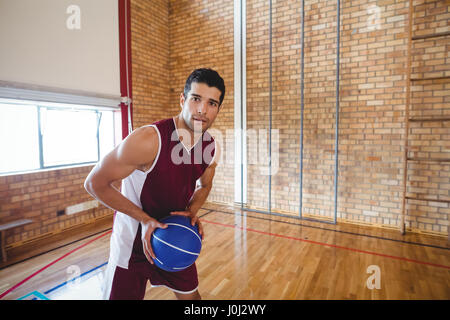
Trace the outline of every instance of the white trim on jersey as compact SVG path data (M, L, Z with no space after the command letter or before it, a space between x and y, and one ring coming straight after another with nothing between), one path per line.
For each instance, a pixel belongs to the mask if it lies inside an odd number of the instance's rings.
M172 118L174 124L175 130L177 134L179 142L183 145L184 149L190 154L192 150L202 138L203 136L204 135L200 135L200 136L191 147L191 148L188 149L184 143L183 143L181 138L180 140L180 137L176 123L175 117Z
M147 126L153 127L156 131L158 135L159 143L159 145L158 152L152 165L150 169L145 172L145 174L147 174L151 172L154 168L159 158L162 146L161 137L161 135L158 128L157 129L156 125L149 125Z

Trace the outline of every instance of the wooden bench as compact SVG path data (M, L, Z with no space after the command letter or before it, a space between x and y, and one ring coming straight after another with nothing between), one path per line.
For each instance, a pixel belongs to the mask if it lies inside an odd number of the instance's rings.
M21 220L17 220L13 221L0 225L0 243L1 251L2 261L5 262L7 261L5 237L5 234L6 230L12 229L16 227L28 224L33 222L33 220L27 219L19 219Z

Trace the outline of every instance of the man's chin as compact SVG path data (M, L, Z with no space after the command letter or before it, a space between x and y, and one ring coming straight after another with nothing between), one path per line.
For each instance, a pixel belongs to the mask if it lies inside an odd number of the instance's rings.
M204 132L207 128L207 124L205 122L201 122L197 121L194 120L192 129L195 133L199 133Z

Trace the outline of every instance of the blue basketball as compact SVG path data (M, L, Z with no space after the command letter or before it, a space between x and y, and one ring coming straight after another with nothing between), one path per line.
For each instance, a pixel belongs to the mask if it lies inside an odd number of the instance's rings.
M199 234L197 225L193 226L191 224L190 218L184 216L174 215L160 219L161 223L167 224L167 229L157 228L153 233L151 239L151 243L153 251L156 257L154 260L155 265L164 270L172 272L180 271L192 265L196 260L200 254L202 243L201 237Z

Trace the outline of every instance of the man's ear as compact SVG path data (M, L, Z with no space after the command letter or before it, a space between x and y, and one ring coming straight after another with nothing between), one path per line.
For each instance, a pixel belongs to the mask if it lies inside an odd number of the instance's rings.
M184 93L183 91L180 95L180 107L183 108L185 102L185 98Z

